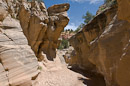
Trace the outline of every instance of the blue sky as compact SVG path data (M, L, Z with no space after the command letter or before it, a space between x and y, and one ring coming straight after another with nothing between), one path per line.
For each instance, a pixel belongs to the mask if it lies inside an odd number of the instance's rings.
M45 4L47 8L55 4L68 3L70 4L70 8L68 12L68 15L70 19L69 24L64 28L67 29L71 29L75 30L82 22L83 24L83 21L82 16L85 15L86 12L88 11L92 13L94 15L95 15L97 10L98 10L99 6L103 4L104 3L103 0L44 0Z

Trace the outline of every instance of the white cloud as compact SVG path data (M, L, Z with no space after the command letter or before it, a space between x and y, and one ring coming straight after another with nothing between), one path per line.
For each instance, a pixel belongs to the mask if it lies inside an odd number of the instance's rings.
M79 2L79 3L88 1L90 4L94 4L104 1L102 0L69 0L75 2Z
M69 24L65 27L65 29L69 29L76 30L78 26L73 23Z

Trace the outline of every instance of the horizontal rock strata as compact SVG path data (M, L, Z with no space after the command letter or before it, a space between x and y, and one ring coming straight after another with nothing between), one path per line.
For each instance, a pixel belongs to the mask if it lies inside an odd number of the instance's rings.
M13 86L20 85L18 86L24 85L22 86L27 86L31 85L31 81L32 77L36 76L38 73L38 69L37 71L38 65L37 59L35 55L28 44L27 40L23 33L18 20L13 19L9 16L3 20L3 21L0 27L1 32L0 33L0 86L9 86L9 85Z

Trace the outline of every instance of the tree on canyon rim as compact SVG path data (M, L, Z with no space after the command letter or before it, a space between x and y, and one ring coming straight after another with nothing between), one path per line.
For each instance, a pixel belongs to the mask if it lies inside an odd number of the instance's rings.
M104 3L108 3L113 0L104 0Z
M77 32L81 29L87 24L90 22L88 21L91 21L94 17L94 15L88 11L87 11L85 15L82 16L83 20L84 18L84 23L81 23L75 31L76 32Z
M84 23L86 24L90 23L88 22L91 21L94 17L94 15L88 11L87 11L85 16L84 14L82 18L84 19Z
M107 7L111 7L113 5L117 4L117 0L104 0L104 5L105 3Z

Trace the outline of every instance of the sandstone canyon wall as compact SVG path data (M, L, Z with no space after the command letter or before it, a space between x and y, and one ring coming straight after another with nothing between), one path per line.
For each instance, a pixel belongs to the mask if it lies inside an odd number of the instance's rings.
M130 84L130 79L127 77L130 77L130 66L129 68L130 62L130 23L128 22L129 20L129 9L130 3L129 5L129 0L118 0L118 4L115 4L110 7L109 7L99 14L91 21L86 25L83 27L82 31L78 32L75 36L73 36L70 40L71 45L75 48L75 56L72 56L71 59L69 59L67 60L69 64L75 64L82 68L86 70L96 71L96 73L99 73L103 75L107 86L129 86Z
M3 2L0 4L4 5L0 7L0 86L9 86L9 85L13 86L20 85L27 86L31 84L32 77L36 76L38 73L38 69L37 71L38 65L37 59L30 46L28 46L28 44L27 40L22 31L20 24L18 20L12 18L9 14L6 8L8 7L5 2ZM3 4L4 3L6 4Z
M47 9L46 8L44 4L45 3L35 1L31 2L27 2L26 0L0 0L0 86L31 86L33 81L38 74L38 60L40 61L44 60L44 56L48 58L45 59L52 60L56 55L56 49L59 43L58 39L61 32L68 23L69 22L69 18L67 16L67 12L66 12L69 8L69 4L65 4L55 5Z

